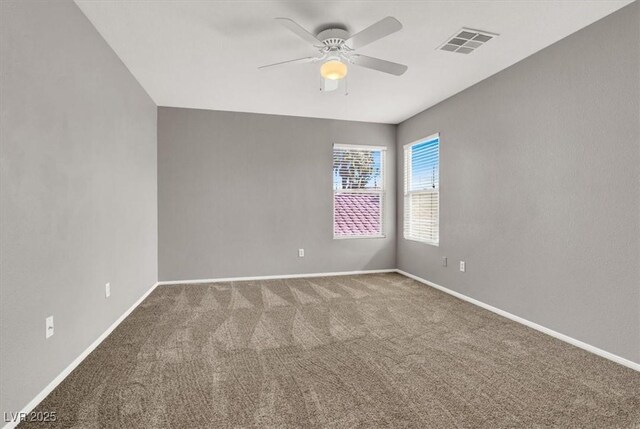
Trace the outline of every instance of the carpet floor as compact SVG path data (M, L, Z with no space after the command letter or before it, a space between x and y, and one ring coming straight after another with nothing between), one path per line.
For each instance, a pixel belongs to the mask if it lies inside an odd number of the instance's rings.
M372 428L381 427L452 428L640 428L640 373L619 365L545 335L395 273L351 276L171 286L160 286L34 410L57 412L57 423L22 423L21 428L35 427L110 428Z

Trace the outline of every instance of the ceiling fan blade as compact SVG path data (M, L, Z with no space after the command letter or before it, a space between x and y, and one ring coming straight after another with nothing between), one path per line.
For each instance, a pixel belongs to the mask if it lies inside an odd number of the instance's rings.
M304 63L311 62L317 59L317 57L305 57L303 58L295 59L276 63L262 66L258 67L258 69L262 69L283 65L297 63Z
M294 21L288 18L275 18L282 25L300 37L304 40L314 45L323 45L322 41L318 40L315 36L302 27Z
M357 49L378 40L402 29L402 24L396 19L392 17L387 17L370 26L349 38L345 43L345 44L353 49Z
M363 55L355 54L351 58L352 62L357 65L363 67L375 70L394 75L399 76L405 73L408 68L406 65L401 64L380 59Z
M337 90L339 87L339 80L325 79L323 79L322 91L325 92L329 92Z

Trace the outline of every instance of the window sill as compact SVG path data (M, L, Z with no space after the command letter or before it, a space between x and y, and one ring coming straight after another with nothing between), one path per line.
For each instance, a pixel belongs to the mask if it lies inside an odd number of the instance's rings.
M433 242L422 240L417 239L413 238L403 237L405 240L425 244L436 247L439 247L439 242Z
M333 239L336 240L340 240L359 239L377 239L386 238L386 235L372 235L370 236L334 236Z

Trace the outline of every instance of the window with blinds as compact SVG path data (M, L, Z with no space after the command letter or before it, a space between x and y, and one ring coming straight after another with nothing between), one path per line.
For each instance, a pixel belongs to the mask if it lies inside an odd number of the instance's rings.
M375 146L343 145L335 144L333 148L333 192L334 204L333 215L334 219L333 226L334 238L350 238L383 237L384 225L383 219L384 205L384 168L385 148Z
M427 138L404 146L404 238L423 242L437 246L439 242L439 134L435 134Z

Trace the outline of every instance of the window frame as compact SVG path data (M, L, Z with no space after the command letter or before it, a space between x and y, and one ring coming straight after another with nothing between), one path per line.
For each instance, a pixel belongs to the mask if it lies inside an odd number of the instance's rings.
M370 151L380 151L380 162L381 166L380 170L381 182L379 189L355 189L349 190L337 189L333 189L333 174L332 177L332 234L334 240L365 239L377 239L386 238L384 218L385 206L386 208L385 199L386 177L385 173L386 167L386 156L387 146L364 145L352 144L333 143L332 148L332 172L333 170L333 160L335 149ZM375 194L379 195L380 201L380 213L379 217L380 227L380 234L372 235L354 235L346 236L336 235L335 230L335 210L336 194Z
M407 144L403 145L403 183L404 187L403 192L403 237L405 240L419 242L439 248L440 240L440 176L441 178L440 148L441 140L439 131L426 137L419 139ZM414 146L432 141L438 139L438 185L436 189L424 189L411 191L411 160L407 161L407 150ZM410 229L405 221L407 214L407 208L411 209L411 196L422 194L427 195L432 194L436 194L438 199L436 224L438 237L437 241L422 239L408 234L407 230ZM409 224L412 225L413 213L410 211L408 215L410 219Z

